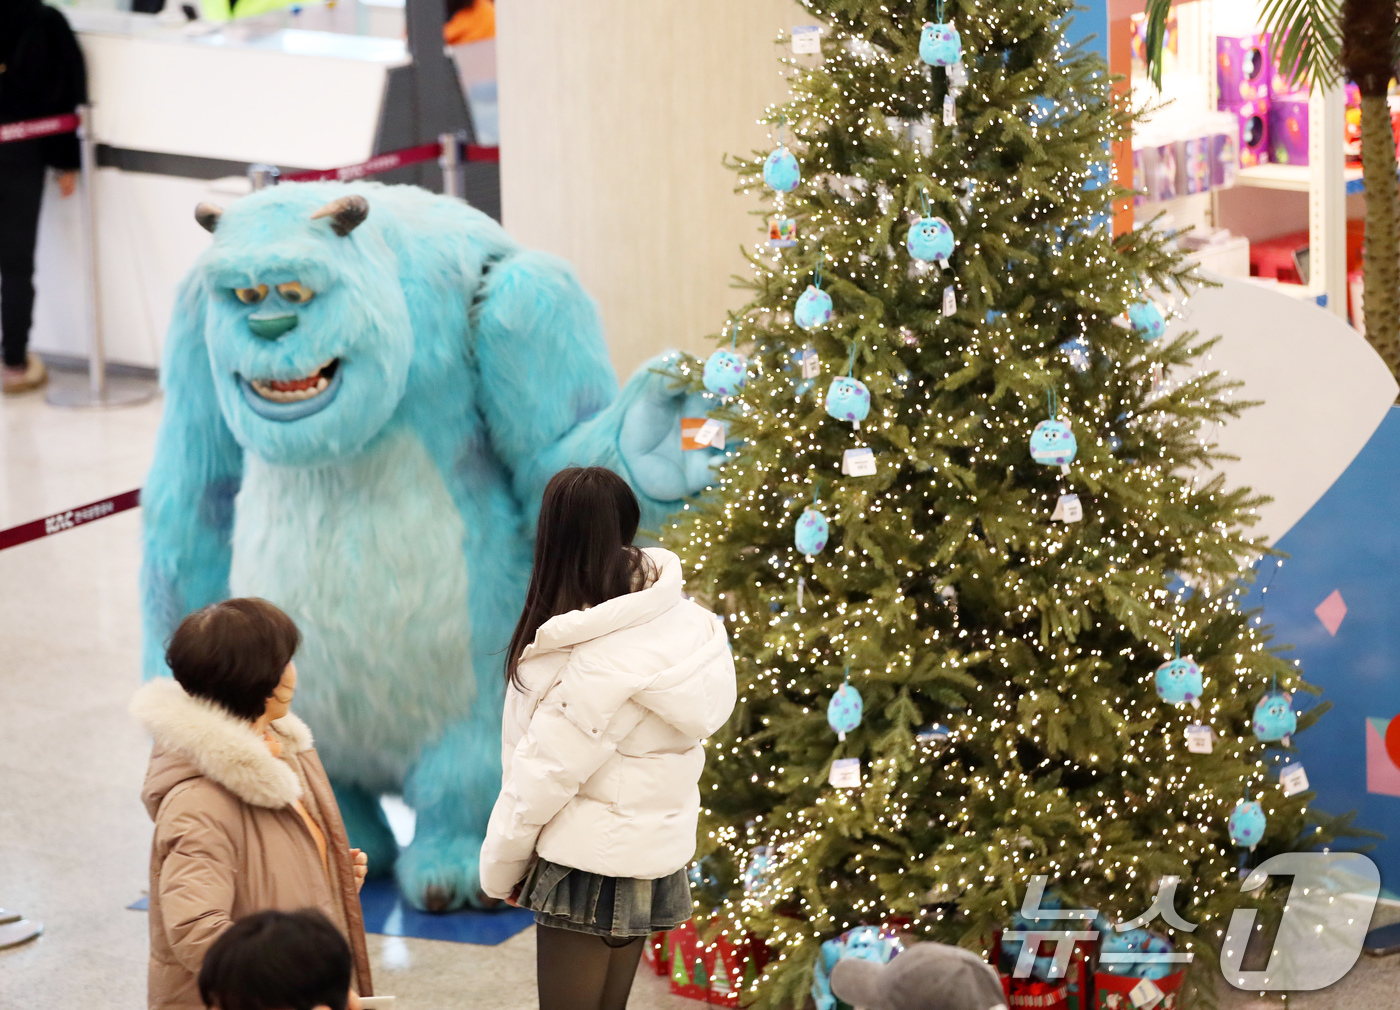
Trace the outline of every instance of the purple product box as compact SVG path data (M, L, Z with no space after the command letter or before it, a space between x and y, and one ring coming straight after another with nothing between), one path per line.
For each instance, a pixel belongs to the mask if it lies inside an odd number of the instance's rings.
M1146 162L1147 189L1149 198L1158 201L1175 199L1178 195L1177 145L1173 143L1146 149L1148 155Z
M1234 109L1229 110L1237 116L1238 124L1238 159L1240 167L1252 167L1268 161L1269 153L1269 103L1261 101L1245 103Z
M1270 99L1271 94L1273 65L1269 34L1264 33L1237 37L1221 36L1217 38L1217 64L1219 103L1220 109L1233 109L1245 103Z
M1235 186L1239 166L1238 137L1230 133L1214 134L1210 139L1212 152L1211 171L1211 187L1217 189Z
M1181 188L1187 194L1196 194L1208 192L1212 185L1212 170L1213 138L1208 136L1186 140L1183 144L1183 154L1180 166L1183 178Z
M1145 151L1141 149L1134 149L1132 155L1133 174L1134 206L1140 206L1146 203L1148 199L1146 192Z
M1309 103L1308 96L1294 93L1274 98L1269 104L1269 147L1271 160L1276 163L1307 166L1309 159Z

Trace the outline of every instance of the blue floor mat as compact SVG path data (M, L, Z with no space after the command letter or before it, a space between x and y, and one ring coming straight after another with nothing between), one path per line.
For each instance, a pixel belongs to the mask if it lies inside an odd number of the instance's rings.
M392 879L366 881L360 894L366 932L391 936L406 937L482 945L498 945L533 924L533 913L526 909L504 908L498 911L467 910L441 915L420 912L402 900L396 884ZM144 896L126 907L131 910L148 911L148 898Z
M533 913L525 909L505 907L494 911L466 910L442 915L419 912L402 899L395 882L391 879L366 881L361 893L366 932L386 935L485 945L499 944L527 928L534 923Z

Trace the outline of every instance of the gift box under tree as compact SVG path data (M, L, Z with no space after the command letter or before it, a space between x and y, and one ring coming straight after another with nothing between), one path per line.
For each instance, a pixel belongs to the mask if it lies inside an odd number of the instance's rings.
M1064 978L1048 981L1036 978L1014 979L1006 969L1013 963L1003 955L998 971L1011 1010L1090 1010L1093 1005L1090 984L1089 960L1093 953L1093 945L1082 941L1076 941ZM992 951L1002 951L1002 931L993 933Z
M1125 976L1099 971L1094 974L1095 1010L1176 1010L1180 991L1186 973L1185 969L1160 979L1148 980L1135 976ZM1154 994L1151 986L1161 993L1159 1000L1153 1001ZM1147 981L1151 987L1142 985Z
M664 950L650 956L654 966L664 962L673 994L713 1004L738 1006L740 992L752 985L767 960L766 946L751 937L736 945L724 934L717 935L709 945L703 942L693 921L689 921L664 934Z

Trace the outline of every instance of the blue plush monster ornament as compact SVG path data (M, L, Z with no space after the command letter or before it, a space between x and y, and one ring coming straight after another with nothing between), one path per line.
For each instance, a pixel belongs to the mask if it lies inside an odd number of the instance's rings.
M1059 346L1059 350L1064 354L1070 365L1075 371L1081 373L1086 372L1092 365L1090 346L1085 338L1081 336L1062 342Z
M920 37L919 56L924 63L937 67L951 67L961 61L961 43L959 34L952 24L924 23Z
M803 512L796 524L794 532L794 544L802 554L811 557L821 553L828 541L829 533L829 524L824 514L814 508L808 507Z
M1144 340L1149 342L1157 340L1165 334L1166 324L1163 314L1156 304L1148 299L1129 306L1126 313L1129 322L1134 332Z
M735 395L743 388L746 376L746 359L734 350L720 349L712 353L706 361L703 371L703 384L708 391L724 397Z
M833 314L833 305L831 297L817 285L809 285L798 298L793 313L794 322L801 328L809 331L820 327L829 322Z
M1255 800L1244 799L1239 801L1229 817L1228 825L1231 838L1236 844L1252 850L1262 840L1267 824L1261 804Z
M1158 666L1154 678L1156 691L1161 699L1169 704L1176 705L1190 704L1194 707L1199 707L1203 689L1203 677L1201 669L1192 656L1178 657Z
M771 152L765 160L763 168L763 179L768 186L777 192L786 193L795 189L801 183L801 173L797 160L785 146L780 145Z
M1290 743L1291 735L1297 731L1298 718L1291 705L1291 695L1274 690L1268 693L1257 703L1253 715L1253 730L1257 738L1263 742L1281 742L1287 747Z
M1019 909L1012 915L1012 931L1028 932L1063 929L1063 921L1049 916L1027 917ZM1011 938L1004 935L1001 941L1001 952L1003 963L1013 965L1018 961L1026 940ZM1031 969L1031 976L1042 981L1052 980L1054 958L1047 955L1035 956ZM1042 894L1039 900L1039 909L1045 911L1060 910L1063 905L1062 899L1051 891Z
M838 961L845 958L855 958L886 964L904 949L903 943L895 936L882 933L878 926L858 926L830 940L823 942L816 963L810 992L817 1010L836 1010L838 1002L830 987L830 974Z
M1077 441L1070 427L1062 421L1052 418L1040 421L1034 429L1030 441L1030 452L1034 461L1044 465L1056 465L1067 466L1075 457L1077 450Z
M145 676L167 675L162 646L185 614L231 596L262 596L287 611L301 630L297 711L312 729L353 844L367 852L372 872L395 872L407 900L434 911L480 903L477 857L500 783L503 652L524 603L537 509L546 482L565 465L600 464L621 473L638 493L644 527L659 529L686 496L705 487L716 452L681 452L679 418L706 414L704 394L679 393L649 362L619 391L595 305L564 261L518 246L496 222L466 204L415 187L326 182L277 186L245 196L227 211L201 203L195 217L214 237L183 282L163 354L164 413L142 498L144 551L141 585ZM383 794L401 794L418 816L413 842L400 853L378 802Z
M753 894L767 888L770 882L769 876L775 861L774 850L771 846L761 845L751 850L750 858L744 869L743 876L743 884L745 895Z
M857 425L867 417L871 406L870 392L862 381L851 376L839 376L831 382L824 403L826 412L834 418L851 421Z
M954 251L955 241L951 228L944 219L934 216L925 216L910 227L906 242L907 251L915 259L928 262L934 262L948 259Z
M1145 929L1135 928L1120 932L1106 921L1096 922L1096 927L1100 933L1100 954L1125 955L1135 955L1145 951L1149 935ZM1101 970L1120 976L1136 976L1139 969L1139 963L1135 960L1121 961L1116 959L1103 965Z
M844 741L847 734L859 726L863 716L863 700L858 690L846 681L837 690L828 704L827 715L827 722L837 734L839 740Z

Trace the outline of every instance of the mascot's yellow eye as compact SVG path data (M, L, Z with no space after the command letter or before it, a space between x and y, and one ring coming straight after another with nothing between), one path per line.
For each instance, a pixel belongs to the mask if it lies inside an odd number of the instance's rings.
M245 304L256 304L262 301L266 296L269 288L265 284L261 284L254 287L234 289L234 293L239 300Z
M297 281L294 281L278 285L276 290L282 298L295 304L306 303L313 298L315 293Z

